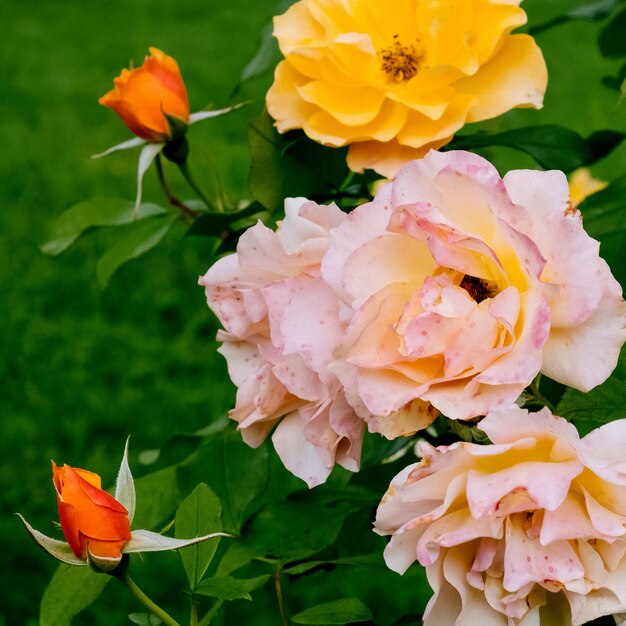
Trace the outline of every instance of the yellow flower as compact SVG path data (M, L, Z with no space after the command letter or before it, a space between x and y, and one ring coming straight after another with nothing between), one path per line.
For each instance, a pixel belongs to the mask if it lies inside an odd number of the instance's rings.
M335 147L349 145L348 164L355 172L370 168L391 178L403 164L447 143L465 123L489 119L516 107L541 107L547 82L547 72L541 52L531 37L523 34L511 34L511 30L527 22L517 0L301 0L274 21L274 32L285 59L277 66L274 83L267 94L267 107L281 133L299 127L316 142Z
M570 195L570 199L573 206L576 207L580 204L589 196L605 188L608 184L607 182L594 178L588 168L579 168L569 175L568 180Z

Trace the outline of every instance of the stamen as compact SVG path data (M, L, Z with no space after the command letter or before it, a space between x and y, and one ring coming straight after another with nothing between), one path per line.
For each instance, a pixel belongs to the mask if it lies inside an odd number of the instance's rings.
M379 53L381 58L381 69L395 82L401 82L409 80L417 74L422 57L418 52L414 45L405 46L397 39L399 35L394 35L394 41L392 45L382 49Z
M497 290L494 285L483 279L465 274L458 287L465 289L474 300L478 303L497 294Z

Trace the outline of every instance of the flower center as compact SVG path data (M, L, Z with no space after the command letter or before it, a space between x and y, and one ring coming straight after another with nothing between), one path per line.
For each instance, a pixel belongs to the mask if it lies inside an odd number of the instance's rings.
M497 290L493 284L483 279L468 275L464 275L458 287L465 289L474 300L478 303L497 294Z
M409 80L417 74L422 57L418 52L414 45L404 46L398 39L398 35L394 35L394 42L389 46L380 50L379 54L381 58L381 68L393 82L401 82Z

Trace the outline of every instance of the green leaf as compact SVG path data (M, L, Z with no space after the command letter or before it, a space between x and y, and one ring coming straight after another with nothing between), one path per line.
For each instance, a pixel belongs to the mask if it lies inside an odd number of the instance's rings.
M218 568L218 574L228 574L256 558L269 558L285 562L307 558L332 544L336 539L347 516L365 506L364 501L352 501L346 500L313 505L301 502L272 502L259 512L245 529L242 540L230 545Z
M527 32L534 36L541 32L548 30L558 25L574 20L592 20L594 21L603 19L611 13L621 0L596 0L598 1L583 4L564 14L555 17L542 24L530 27Z
M569 388L556 408L555 413L573 422L582 436L594 429L612 421L624 418L624 407L626 403L626 350L622 350L617 367L610 378L601 385L586 393Z
M445 426L464 441L469 442L475 442L485 444L490 442L488 436L481 430L479 425L469 423L451 419L445 418Z
M298 624L313 625L336 625L367 621L374 619L367 606L360 600L356 598L346 598L338 601L325 603L305 610L291 617L291 621Z
M600 49L603 55L610 58L618 58L626 56L626 9L623 9L613 17L609 23L602 30L599 37L599 43Z
M136 499L137 507L133 524L133 528L144 529L156 529L163 525L165 521L172 518L177 507L178 499L177 467L168 467L135 480Z
M274 25L272 21L263 28L260 43L258 48L254 55L246 65L241 73L231 96L232 97L238 92L243 83L268 71L276 66L281 56L278 46L277 41L273 36ZM270 14L277 15L281 14L292 4L292 0L280 0Z
M49 238L40 248L43 253L54 256L59 255L73 245L80 236L90 229L123 225L154 216L167 214L167 210L155 204L141 204L136 213L134 209L134 203L123 199L107 198L99 198L86 201L76 204L61 214L53 223Z
M271 22L264 27L262 31L260 44L256 52L241 72L237 85L233 91L233 95L238 91L243 83L253 78L262 74L276 66L281 56L278 47L277 41L273 36L273 23Z
M222 503L222 520L224 531L238 533L245 518L245 512L250 503L264 491L268 476L268 455L266 446L253 450L243 442L238 432L232 430L211 436L189 461L179 467L180 482L184 491L201 481L206 482L216 493Z
M626 265L624 261L626 250L626 223L624 219L624 209L626 194L626 174L613 181L604 189L590 196L582 202L579 208L583 216L583 224L588 234L601 242L600 254L608 263L612 270L613 274L623 287L626 287Z
M592 133L586 140L587 145L591 153L590 159L585 165L593 164L606 156L619 146L626 137L626 133L612 130L604 129Z
M196 588L196 593L206 596L226 600L244 599L252 601L251 592L263 586L271 576L270 574L248 579L238 579L227 576L218 576L201 581Z
M163 623L158 617L152 614L148 613L133 613L128 615L129 620L133 623L139 626L158 626Z
M176 513L175 534L176 538L191 538L205 535L222 530L221 515L221 504L215 493L205 483L200 483L192 492L179 506ZM219 538L191 546L179 552L180 557L192 592L195 591L197 585L204 575L214 555L219 543Z
M228 211L221 213L203 213L197 217L187 231L186 235L195 236L204 236L223 237L224 231L230 231L233 223L248 217L261 213L266 213L265 209L259 202L253 202L245 208L235 211Z
M132 226L124 234L120 233L117 243L108 250L100 259L97 266L97 278L101 287L105 288L114 272L125 263L144 254L159 244L164 238L179 218L173 215L167 215L152 218Z
M458 136L445 148L450 149L472 149L491 146L505 146L528 153L536 160L538 164L546 169L558 169L568 173L590 162L592 154L585 140L575 131L556 125L542 125L511 130L493 134L479 133L468 136Z
M621 90L621 86L626 79L626 64L622 64L618 71L616 75L612 76L606 76L602 77L602 83L606 86L619 92Z
M97 599L111 578L110 576L95 573L87 567L70 567L62 565L55 572L42 598L40 609L40 626L70 626L72 619Z
M292 566L282 570L284 574L295 575L300 575L322 566L354 566L377 567L385 567L384 559L381 554L367 554L328 560L309 561Z
M252 196L270 211L281 210L285 198L303 196L309 198L338 191L349 172L346 162L347 149L324 147L307 138L303 133L296 131L281 135L274 127L272 117L265 111L249 125L248 137L251 159L249 186Z
M568 173L580 167L592 164L609 154L623 141L626 135L618 131L606 130L596 131L586 139L573 130L556 125L541 125L510 130L499 133L490 133L480 132L473 135L458 136L442 150L459 149L473 149L494 146L503 146L525 152L533 157L540 166L546 169L557 169Z

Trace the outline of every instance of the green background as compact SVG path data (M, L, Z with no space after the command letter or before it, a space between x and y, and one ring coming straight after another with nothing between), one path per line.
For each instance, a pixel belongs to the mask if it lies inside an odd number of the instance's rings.
M139 65L149 46L157 46L178 60L188 88L192 111L254 97L254 104L231 115L194 126L189 133L192 152L212 161L233 200L247 197L246 122L259 112L271 75L257 79L231 100L237 77L259 43L261 30L276 10L272 2L200 0L93 0L83 3L66 0L25 0L0 4L0 22L5 26L0 54L0 398L0 454L1 548L0 625L36 624L40 598L56 564L33 546L14 514L19 510L36 528L53 535L56 506L50 475L50 459L101 473L105 485L112 484L126 436L131 433L131 464L137 476L149 470L137 461L137 452L158 446L173 433L198 430L229 408L235 395L213 341L217 325L207 308L197 278L211 263L208 240L199 238L171 241L118 272L104 293L95 282L95 263L115 237L114 232L85 237L75 248L56 260L38 252L52 219L72 204L94 196L134 197L137 151L120 153L98 162L88 157L130 137L113 112L97 105L97 98L110 89L113 77L132 59ZM601 76L616 74L617 65L600 58L596 44L598 25L580 22L560 26L537 37L548 65L550 79L543 112L517 111L483 125L492 130L542 123L562 123L586 135L598 128L626 129L626 106L616 107L617 94L600 84ZM75 624L115 624L123 609L138 610L122 590L110 585L96 607L75 620ZM530 23L537 24L581 2L562 0L525 0ZM626 146L621 147L593 171L607 179L625 172ZM497 163L502 167L532 167L532 162L518 153L501 151ZM164 555L157 564L174 585L180 584L175 555ZM145 182L145 200L160 200L153 172Z

